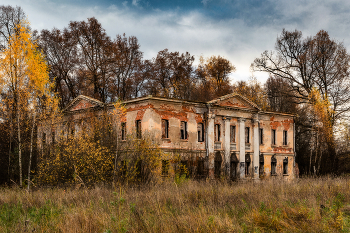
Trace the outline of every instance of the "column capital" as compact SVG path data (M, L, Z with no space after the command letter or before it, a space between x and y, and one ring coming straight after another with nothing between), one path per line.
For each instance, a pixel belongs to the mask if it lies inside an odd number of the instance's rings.
M238 118L239 122L245 122L246 120L246 118L240 117Z
M230 121L231 119L232 118L228 116L224 116L221 118L225 121Z
M254 119L253 118L252 123L257 124L259 124L260 120L258 119Z

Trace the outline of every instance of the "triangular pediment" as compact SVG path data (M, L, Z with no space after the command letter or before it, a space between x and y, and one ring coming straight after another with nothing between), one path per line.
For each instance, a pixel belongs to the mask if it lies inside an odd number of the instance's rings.
M243 108L245 109L260 110L258 106L246 98L238 94L233 93L233 94L226 95L213 100L208 102L210 104L216 105L224 107Z
M88 97L83 95L80 95L70 102L64 110L65 111L76 111L84 109L93 108L99 106L103 106L103 103L100 101L93 98Z

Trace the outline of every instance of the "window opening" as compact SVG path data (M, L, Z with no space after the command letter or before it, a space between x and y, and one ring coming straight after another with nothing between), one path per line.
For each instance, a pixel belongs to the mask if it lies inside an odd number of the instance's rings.
M163 176L167 176L169 171L169 161L167 160L162 160L162 174Z
M181 127L180 131L181 137L180 135L181 139L187 139L187 122L183 121L181 121Z
M214 166L214 174L216 178L220 178L221 173L221 169L222 159L221 155L219 151L217 151L215 155Z
M205 177L204 170L204 160L200 159L199 161L198 159L197 170L197 174L198 178L203 178Z
M287 145L288 143L287 131L285 129L283 132L283 145Z
M185 175L186 175L187 178L188 172L188 165L186 160L182 160L180 166L180 176Z
M272 142L271 140L272 145L276 145L276 130L274 129L272 129L271 136Z
M230 176L232 180L236 179L237 177L237 166L239 162L238 157L237 159L236 153L232 153L231 155L230 162Z
M277 160L274 154L271 159L271 175L275 175L277 174L276 170L277 164Z
M264 156L265 155L261 154L259 156L259 176L263 176L264 174Z
M142 134L141 131L142 133L141 128L141 120L136 120L136 137L137 139L141 139L142 138Z
M246 135L245 141L246 143L250 143L250 129L251 128L247 127L245 129L245 137Z
M245 157L245 175L248 176L250 175L250 169L251 159L249 154L246 154Z
M169 138L169 121L164 119L162 119L162 138L166 138L165 139Z
M232 143L236 142L236 126L232 125L230 127L230 140Z
M221 132L220 131L220 124L215 124L215 129L214 130L215 136L214 134L215 138L215 141L220 141Z
M121 140L126 140L126 124L127 123L123 122L121 124Z
M263 143L263 130L261 127L259 130L259 144L262 145Z
M204 140L204 124L202 123L198 123L197 127L198 137L198 142L203 142Z
M283 159L283 174L286 175L288 174L288 157L285 157L284 161Z

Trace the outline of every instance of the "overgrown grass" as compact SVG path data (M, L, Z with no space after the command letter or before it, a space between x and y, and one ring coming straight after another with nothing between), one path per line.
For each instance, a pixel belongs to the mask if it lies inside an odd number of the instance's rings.
M29 192L13 188L0 188L0 232L350 232L350 178L323 178L315 179L309 178L296 180L291 182L272 181L232 183L220 182L199 182L188 180L167 181L162 184L144 187L119 187L115 189L106 187L84 188L77 189L71 188L44 188Z

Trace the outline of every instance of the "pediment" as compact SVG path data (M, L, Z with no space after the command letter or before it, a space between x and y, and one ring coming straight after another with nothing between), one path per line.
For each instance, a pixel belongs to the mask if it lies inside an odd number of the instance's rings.
M242 95L234 94L229 94L213 100L208 102L208 103L224 107L243 108L245 109L260 110L258 106L246 98L241 96Z
M103 104L102 102L92 98L86 96L80 95L79 96L69 103L68 106L63 110L66 111L76 111L84 109L93 108L99 106L103 106Z

